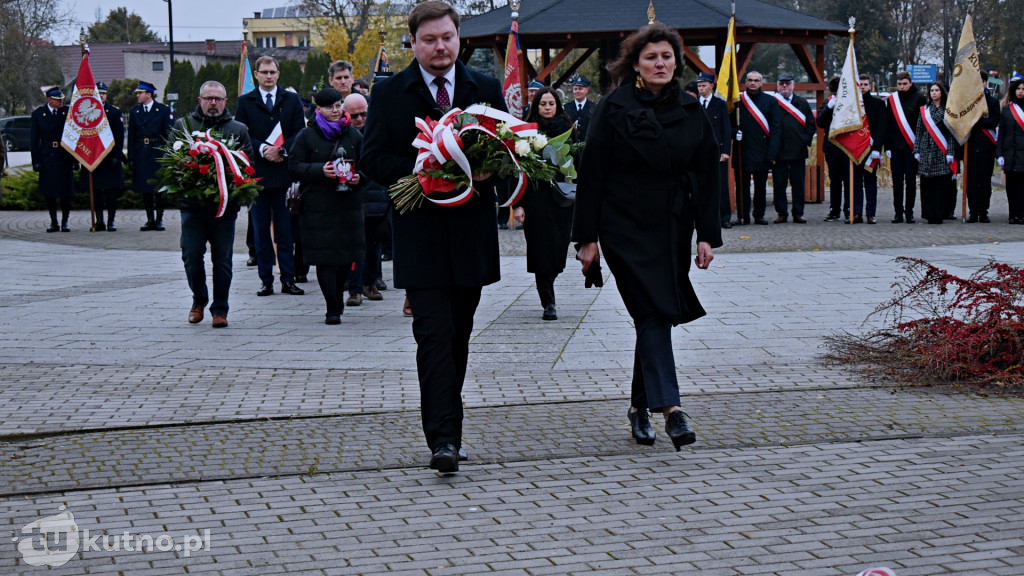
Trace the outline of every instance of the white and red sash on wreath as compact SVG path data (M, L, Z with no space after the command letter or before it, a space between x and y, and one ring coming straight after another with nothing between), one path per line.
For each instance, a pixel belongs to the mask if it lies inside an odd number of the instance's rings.
M921 107L921 117L928 132L945 157L951 155L948 143L945 137L941 132L939 127L929 113L928 114L927 105ZM955 159L949 163L953 175L958 174L958 165Z
M794 117L803 127L806 123L806 116L790 102L786 100L782 95L776 94L775 96L783 110L784 110Z
M770 136L770 127L763 113L749 97L745 91L741 93L741 101L747 110L761 127L765 134Z
M915 143L915 135L913 127L911 127L907 119L899 98L898 92L893 92L888 96L889 106L892 111L900 131L911 150L913 150Z

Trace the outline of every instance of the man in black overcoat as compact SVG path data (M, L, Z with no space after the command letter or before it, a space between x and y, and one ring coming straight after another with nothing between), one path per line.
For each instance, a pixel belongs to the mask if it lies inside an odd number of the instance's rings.
M254 149L254 168L263 188L251 206L258 271L262 284L256 295L265 296L273 294L273 269L275 261L280 265L281 293L301 295L305 292L294 283L296 275L291 213L286 208L285 194L293 179L287 167L287 153L298 134L305 126L301 99L297 95L278 86L279 66L276 60L269 56L261 56L255 64L258 87L239 97L235 119L247 126ZM275 129L279 124L283 143L276 138ZM272 221L275 235L269 234Z
M152 83L141 81L135 91L138 103L129 113L128 130L128 160L133 172L133 189L142 196L148 222L139 229L143 231L164 231L162 219L164 210L163 199L155 194L155 186L148 181L155 178L159 165L157 161L164 154L159 148L163 146L172 126L173 117L169 107L154 100L156 89Z
M819 109L817 114L816 125L824 130L823 149L825 157L830 187L830 209L823 221L829 222L841 220L840 210L847 216L844 220L848 221L849 217L850 190L849 171L849 158L840 148L830 141L827 137L833 116L839 82L839 77L833 77L828 84L831 95Z
M997 138L996 133L1001 117L1001 112L998 100L985 89L985 100L988 111L973 127L966 145L966 189L969 211L968 223L990 223L988 213L992 190L991 181L995 164ZM982 69L981 76L987 86L988 73Z
M913 214L916 198L917 161L914 157L915 133L921 107L927 104L928 99L914 84L909 73L901 70L897 75L897 90L886 99L889 128L885 145L886 155L891 161L893 188L893 205L895 214L892 223L916 223Z
M719 193L721 225L724 228L731 228L731 220L732 214L728 191L728 171L731 152L733 131L729 116L727 103L722 99L715 96L715 88L714 77L707 73L702 73L698 76L697 85L701 106L705 109L710 121L720 148L719 176L720 195Z
M421 410L426 441L432 453L430 467L441 472L457 472L463 417L461 393L466 370L473 319L484 286L500 280L495 196L489 186L477 186L478 192L461 206L440 207L428 201L404 214L394 213L394 264L395 286L406 289L414 315L413 333L417 343L417 364L421 394ZM418 132L414 122L415 117L439 119L448 105L464 109L479 102L506 111L500 83L496 79L471 71L456 58L459 50L459 14L444 2L430 1L416 5L409 17L409 28L415 59L405 70L374 85L363 147L363 167L368 177L387 186L412 173L417 152L411 143Z
M107 101L107 84L100 82L95 86L104 107L104 111L114 138L113 148L92 172L93 199L95 216L95 231L105 231L116 232L115 219L118 201L124 186L124 175L122 162L126 159L123 151L125 130L121 111ZM85 191L89 190L89 170L80 170L79 184ZM107 213L106 223L104 219L104 211Z
M773 162L777 159L780 151L781 117L782 111L776 99L762 91L762 76L760 72L750 71L746 74L745 86L746 90L741 94L740 107L740 125L736 137L740 149L743 175L739 184L741 193L740 204L737 208L738 223L749 224L751 211L750 180L754 182L753 214L755 224L767 225L768 221L764 217L766 206L767 177Z
M805 169L808 150L816 132L812 111L807 101L794 93L794 76L789 73L781 73L778 77L778 92L776 96L781 112L781 127L779 155L773 166L773 190L774 204L777 214L776 223L785 223L789 215L786 193L787 183L792 191L792 214L794 223L807 223L803 217L805 190Z
M876 224L877 192L877 171L880 166L881 153L884 143L888 137L888 114L883 100L872 95L872 80L870 74L860 74L858 81L864 104L864 109L871 135L871 151L868 157L854 168L854 223L865 221L869 224Z
M74 187L73 169L74 159L61 145L61 141L68 108L64 103L65 96L59 86L46 91L47 103L34 110L31 116L30 139L30 149L33 170L39 173L39 192L44 197L50 217L50 225L46 232L69 232L68 221ZM57 209L59 199L62 217L59 227L57 220Z

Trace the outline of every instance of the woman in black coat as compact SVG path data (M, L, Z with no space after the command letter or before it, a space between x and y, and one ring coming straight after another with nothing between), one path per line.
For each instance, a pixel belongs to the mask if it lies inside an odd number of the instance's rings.
M997 162L1002 168L1005 174L1010 224L1024 224L1024 79L1014 78L1011 82L1001 115L997 147Z
M310 124L299 133L288 155L289 168L293 176L302 183L301 225L306 263L316 266L317 279L326 303L326 324L339 324L344 305L344 285L354 262L362 257L365 242L364 234L363 197L360 175L355 171L347 183L341 182L333 161L343 159L358 167L362 136L350 123L342 108L342 96L334 88L324 88L313 97L316 111Z
M527 249L527 271L534 273L537 288L544 311L542 316L543 320L558 320L555 304L554 283L556 276L564 270L571 231L573 210L572 205L562 206L556 203L554 184L546 181L531 181L514 212L515 219L523 225ZM525 121L538 123L539 132L551 139L572 129L572 123L556 94L549 86L538 90L531 104L530 113Z
M657 22L629 36L623 43L618 60L609 69L618 88L601 100L591 121L578 184L572 237L579 245L578 256L585 274L600 261L599 243L637 332L632 385L632 405L628 413L633 435L640 444L653 444L655 435L646 412L663 412L666 430L676 449L695 441L695 433L690 428L681 409L671 338L671 326L692 321L705 314L688 278L690 251L693 232L697 232L696 266L706 270L713 259L712 248L721 245L718 172L719 148L710 122L696 99L682 91L677 80L682 74L682 42L676 31Z

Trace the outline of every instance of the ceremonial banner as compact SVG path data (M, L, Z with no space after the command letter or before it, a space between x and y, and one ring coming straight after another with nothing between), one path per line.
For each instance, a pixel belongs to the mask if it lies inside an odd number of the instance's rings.
M243 40L242 45L242 50L240 64L238 86L238 95L240 96L249 92L255 89L251 67L248 57L247 42Z
M833 118L828 132L829 140L845 152L856 164L860 164L869 154L871 149L871 135L864 109L863 98L858 85L858 75L852 31L848 50L836 96L836 104L833 111Z
M944 122L961 145L966 142L974 125L986 114L988 110L984 96L984 83L980 76L980 65L974 35L971 15L969 13L965 20L954 62L952 83L948 95L945 111Z
M734 111L736 103L740 100L739 80L736 63L737 59L735 39L735 14L730 19L726 44L716 86L716 93L727 102L729 114Z
M518 118L522 117L523 103L523 95L520 78L519 59L518 22L513 21L509 32L505 63L505 75L503 87L504 99L508 110L514 117Z
M61 142L62 146L91 173L114 147L114 137L97 91L95 82L88 59L89 53L86 45L76 80L75 88L70 103Z

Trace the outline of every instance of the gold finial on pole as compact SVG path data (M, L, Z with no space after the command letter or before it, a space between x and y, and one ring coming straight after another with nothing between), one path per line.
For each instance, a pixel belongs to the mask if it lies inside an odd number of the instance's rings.
M649 25L651 25L655 22L656 16L655 8L652 0L650 0L649 6L647 12L648 19L649 21Z

